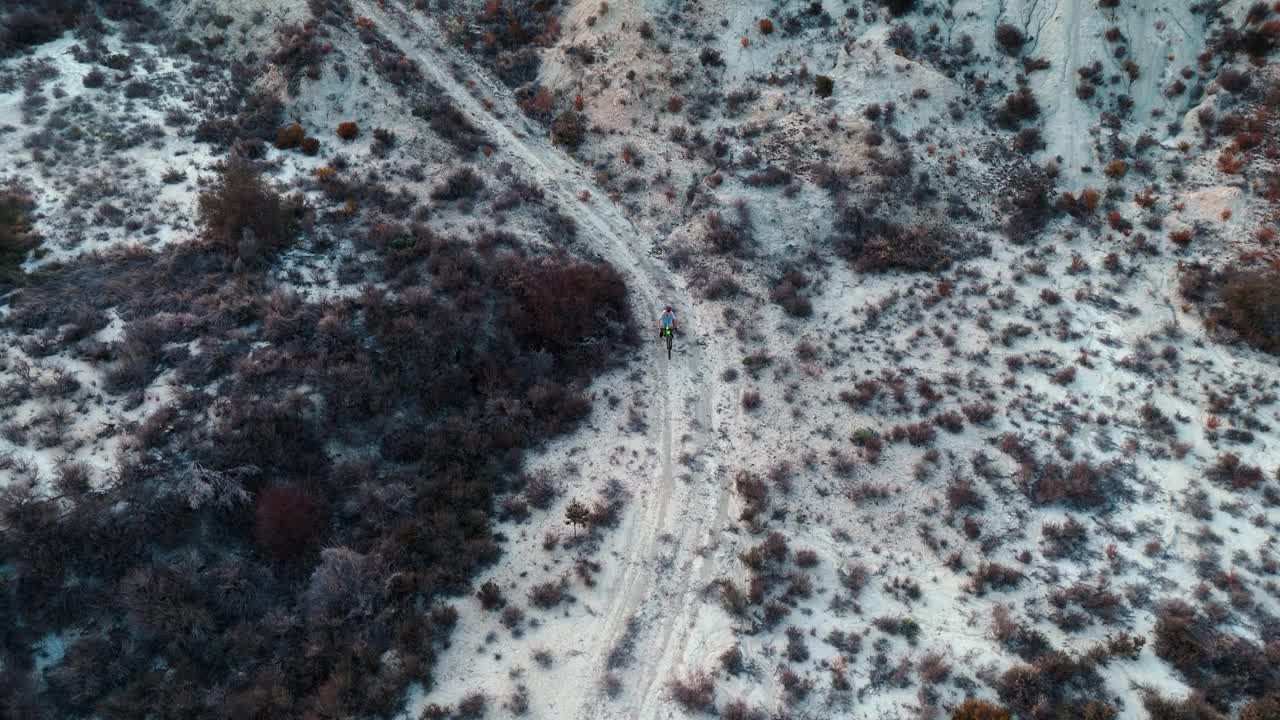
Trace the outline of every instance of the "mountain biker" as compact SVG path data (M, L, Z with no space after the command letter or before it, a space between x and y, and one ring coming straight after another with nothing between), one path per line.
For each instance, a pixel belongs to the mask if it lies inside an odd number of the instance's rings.
M678 322L676 319L675 314L671 306L667 305L660 319L660 337L665 337L669 331L678 330Z
M669 361L671 359L674 331L678 329L678 324L671 306L667 305L660 319L660 338L665 338Z

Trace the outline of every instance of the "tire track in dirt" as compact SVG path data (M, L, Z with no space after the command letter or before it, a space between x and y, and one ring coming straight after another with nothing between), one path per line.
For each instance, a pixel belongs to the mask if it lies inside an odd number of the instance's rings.
M674 437L697 439L693 454L709 450L713 439L713 379L698 342L677 342L679 360L668 361L661 346L656 370L649 369L650 386L660 386L663 398L659 466L647 489L641 488L623 542L627 553L611 589L601 625L590 629L587 668L603 672L612 649L627 633L628 621L635 617L645 622L633 652L642 662L632 673L631 715L658 714L663 699L653 690L661 677L679 663L700 603L694 584L711 576L713 556L699 557L696 543L721 522L727 508L727 489L716 486L714 478L694 477L689 483L678 483L674 466ZM418 62L420 70L471 122L488 134L496 151L539 185L561 210L575 219L592 248L627 276L642 327L648 327L648 317L664 300L681 307L685 339L698 329L691 297L683 283L650 255L651 242L606 198L573 160L551 145L543 128L533 126L518 108L509 90L467 57L433 42L443 35L426 20L365 0L353 3L405 56ZM577 718L617 717L622 707L586 693L583 706L563 714ZM692 410L677 417L672 405L679 397L692 399ZM669 550L676 563L666 572L660 554Z

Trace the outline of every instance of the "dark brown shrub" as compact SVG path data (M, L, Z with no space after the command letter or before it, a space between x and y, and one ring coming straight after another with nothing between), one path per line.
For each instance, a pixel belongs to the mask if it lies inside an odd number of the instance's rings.
M1260 270L1249 272L1238 272L1228 276L1222 293L1227 323L1249 342L1265 352L1280 355L1280 270Z
M977 569L972 577L970 587L971 591L978 595L984 595L989 587L999 590L1004 590L1018 586L1025 577L1023 573L1014 568L995 562L983 562Z
M530 601L533 605L542 609L549 609L555 607L569 599L567 591L567 582L562 579L558 581L550 581L538 584L532 587L529 592Z
M1046 558L1056 559L1065 557L1079 559L1082 555L1087 546L1088 532L1084 525L1069 514L1063 523L1046 522L1042 527L1041 533L1045 543L1045 547L1042 551Z
M20 267L30 251L37 247L39 239L32 230L30 220L30 212L36 207L30 194L15 184L5 188L0 188L0 296L19 282L22 276Z
M307 548L324 527L325 517L320 504L309 492L292 485L276 485L266 489L259 498L255 514L254 535L257 544L270 555L281 559L294 557Z
M276 135L275 146L279 149L291 149L299 146L307 136L301 124L295 122L287 126L280 128Z
M1237 94L1247 90L1250 85L1251 79L1248 73L1242 72L1233 68L1227 68L1220 72L1217 78L1218 84L1224 89L1234 94Z
M305 155L314 156L318 154L320 149L320 141L314 137L304 137L300 142L300 149Z
M834 82L831 77L823 75L817 75L815 78L815 92L818 97L825 98L829 97L833 94L834 88Z
M995 38L1002 51L1011 56L1019 54L1026 42L1027 38L1020 29L1013 25L1008 23L1000 23L995 30Z
M459 150L466 153L472 153L489 143L485 133L474 126L463 113L451 104L438 102L431 105L417 105L412 112L414 116L427 119L433 131L442 138L450 142Z
M1259 486L1264 480L1263 472L1260 468L1242 463L1237 455L1231 453L1226 453L1218 458L1217 462L1206 471L1207 477L1216 484L1236 490L1253 489Z
M572 111L564 111L553 119L550 130L552 142L558 145L562 145L572 150L578 148L586 138L585 118L580 114Z
M961 410L971 423L980 424L987 424L994 416L996 412L995 406L987 402L978 402L964 405Z
M976 489L972 481L963 477L955 477L947 485L946 494L949 508L953 511L965 508L983 509L985 502Z
M1273 695L1248 702L1240 710L1239 720L1280 720L1280 695Z
M294 203L284 198L266 183L257 169L246 160L234 159L221 166L217 179L198 199L198 218L205 231L206 238L217 248L248 263L254 262L268 253L291 243L294 238L296 224Z
M685 710L689 712L704 712L713 713L715 709L714 700L714 683L712 679L706 672L697 670L684 677L674 677L669 680L667 686L672 698Z
M444 201L454 201L471 198L486 185L483 180L470 166L464 166L454 170L446 176L440 184L433 188L430 195L432 199Z
M349 121L340 123L337 127L336 132L337 136L346 141L354 140L359 134L359 127L357 123Z
M1150 720L1225 720L1227 719L1207 703L1202 695L1197 693L1180 700L1168 700L1152 690L1143 695L1143 706L1149 716Z
M918 0L879 0L879 4L889 9L890 13L895 16L902 16L914 10Z
M1005 708L986 701L973 698L968 698L959 705L952 714L951 720L1012 720L1011 712Z
M484 717L487 712L488 700L486 695L480 692L476 692L467 696L458 703L456 713L456 717L471 720Z
M1029 87L1023 87L1007 96L1003 104L997 112L996 117L997 123L1002 127L1010 129L1017 128L1021 123L1035 119L1040 116L1040 108L1037 101Z
M491 611L499 609L506 605L506 601L502 595L500 587L492 580L488 580L480 586L475 595L480 601L483 608Z

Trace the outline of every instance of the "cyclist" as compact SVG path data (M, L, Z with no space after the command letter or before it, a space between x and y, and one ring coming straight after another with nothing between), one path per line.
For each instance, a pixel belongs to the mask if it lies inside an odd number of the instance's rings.
M674 331L678 329L678 322L671 306L666 305L663 313L660 318L660 336L667 339L668 356L670 357Z

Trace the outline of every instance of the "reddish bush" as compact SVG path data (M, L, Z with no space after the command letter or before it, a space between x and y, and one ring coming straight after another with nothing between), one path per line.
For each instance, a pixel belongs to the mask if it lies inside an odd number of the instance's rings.
M301 125L295 122L287 126L280 128L276 135L275 146L279 149L291 149L297 147L302 143L306 136L305 131Z
M952 715L951 720L1012 720L1011 712L1005 708L986 701L973 698L968 698L956 708Z
M308 547L323 528L325 519L320 502L307 491L292 485L276 485L266 489L259 498L255 515L254 536L259 546L270 555L279 558L293 557Z
M774 24L772 20L768 18L761 18L758 23L759 32L766 35L774 33Z
M342 139L348 141L352 140L359 135L359 127L357 123L348 121L338 124L336 131L337 135Z

